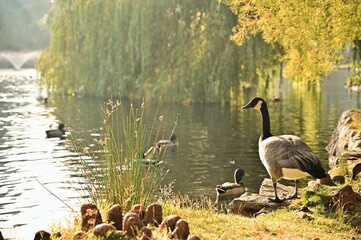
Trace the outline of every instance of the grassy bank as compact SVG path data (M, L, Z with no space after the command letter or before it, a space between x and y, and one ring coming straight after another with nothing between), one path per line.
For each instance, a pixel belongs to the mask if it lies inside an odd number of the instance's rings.
M229 214L219 214L215 213L211 210L196 210L189 208L182 208L165 205L164 211L165 215L176 214L187 220L190 225L190 231L203 239L280 239L360 239L361 237L355 230L335 218L333 219L318 215L314 215L314 220L300 219L294 211L285 209L278 210L272 213L263 215L256 218L250 218Z
M250 218L232 214L220 214L216 213L210 208L181 207L172 203L162 203L163 211L163 218L172 214L176 214L189 223L191 234L195 234L202 239L218 239L222 240L257 239L361 239L361 235L353 228L346 224L335 214L333 217L321 215L317 213L309 215L313 219L307 218L301 219L292 208L284 209L280 209L269 214L265 214L254 218ZM73 234L81 228L79 221L76 225L61 226L54 227L53 231L60 231L62 235L62 239L72 239ZM154 230L153 233L154 239L166 239L164 235Z
M118 203L122 206L123 215L130 210L132 206L139 203L145 206L153 202L161 204L163 211L163 219L170 215L175 214L188 222L191 234L195 234L202 239L312 239L361 239L360 229L360 202L355 201L354 205L346 210L341 202L332 201L332 192L346 185L310 187L302 193L305 194L289 206L254 218L250 218L232 214L221 214L214 211L211 200L207 198L196 200L191 200L186 196L173 193L171 185L160 187L160 180L163 175L162 169L141 165L144 150L153 144L162 135L164 116L158 116L158 110L154 115L153 122L149 123L143 121L145 112L145 105L143 101L138 109L132 105L128 108L117 102L109 101L104 108L105 119L104 136L98 141L101 154L94 155L90 163L85 163L85 172L84 177L90 191L90 200L97 205L101 212L103 220L106 220L106 213L112 204ZM81 230L81 219L70 220L66 226L57 223L53 228L52 232L60 232L63 239L72 239L75 232ZM168 239L165 233L160 233L156 227L153 231L154 239ZM308 207L308 211L303 212L295 211L302 206ZM157 155L157 160L161 160L163 154ZM357 193L360 188L354 188Z

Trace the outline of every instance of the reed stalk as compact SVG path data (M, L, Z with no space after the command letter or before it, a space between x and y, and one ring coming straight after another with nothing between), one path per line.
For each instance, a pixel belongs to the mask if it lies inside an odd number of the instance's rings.
M122 205L124 209L129 209L136 204L140 203L146 205L154 201L156 191L159 187L164 174L162 165L143 164L143 152L152 145L161 133L162 126L162 121L157 120L158 108L154 114L153 122L149 123L145 121L145 104L143 100L138 109L131 103L128 112L126 112L126 107L119 102L114 102L110 99L105 105L103 109L104 115L104 136L97 141L97 150L92 153L92 161L82 161L83 165L84 179L88 187L89 194L92 201L97 204L110 204L118 203ZM161 161L162 155L158 155L156 160Z

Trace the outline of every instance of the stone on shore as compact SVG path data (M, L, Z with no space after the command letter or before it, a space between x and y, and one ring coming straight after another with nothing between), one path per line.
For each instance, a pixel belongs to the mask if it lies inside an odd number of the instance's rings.
M91 230L97 225L103 223L101 215L96 205L92 203L86 203L81 206L82 227L82 231L87 232Z
M265 213L278 208L288 206L291 202L291 200L286 200L281 203L275 203L270 201L269 198L274 196L274 192L273 188L272 179L266 178L262 183L260 189L259 194L253 193L248 192L239 197L234 199L228 206L228 211L232 213L239 214L250 217L256 216L261 213ZM286 186L278 182L277 187L277 192L280 198L287 196L292 194L294 190L294 186Z
M107 214L107 222L111 224L118 230L122 230L122 224L123 220L122 211L122 207L118 204L114 204L109 210Z
M144 225L148 225L149 224L153 226L158 227L162 222L162 216L163 214L161 205L156 203L151 203L147 208L145 212L145 217L144 215L143 221Z
M122 227L128 237L133 237L137 236L140 231L144 226L143 222L141 220L138 214L134 212L130 212L126 213L123 219L123 225Z
M330 142L326 148L329 154L329 164L331 168L339 164L341 157L351 162L356 161L361 162L361 133L360 129L356 129L352 127L351 123L359 119L360 112L353 110L346 110L341 116L338 122L338 124L331 137Z
M119 238L120 236L117 232L115 227L113 225L105 223L100 224L96 225L94 229L93 230L93 235L97 237L107 237L107 239L110 238Z

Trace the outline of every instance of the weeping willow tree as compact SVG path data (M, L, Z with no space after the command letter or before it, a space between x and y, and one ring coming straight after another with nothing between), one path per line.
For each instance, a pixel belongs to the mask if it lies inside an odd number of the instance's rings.
M50 90L60 93L99 96L119 94L123 97L144 97L162 96L171 101L184 102L228 102L240 95L240 90L252 82L254 86L258 84L258 76L275 74L279 68L277 50L274 46L267 45L257 36L248 40L244 46L239 47L229 39L237 19L226 6L221 5L215 0L186 0L182 1L170 0L116 0L112 1L94 0L83 0L69 1L57 1L54 7L49 14L49 25L51 29L51 42L49 48L42 53L37 68L41 72L42 82Z
M352 44L357 39L361 39L361 0L350 1L336 0L308 0L304 1L294 0L287 1L281 0L273 0L275 1L263 0L252 1L244 0L222 0L238 17L238 23L234 30L233 40L239 44L243 44L247 36L261 33L264 40L269 43L273 43L277 42L281 44L284 50L284 55L282 60L286 62L285 75L291 78L295 78L316 81L320 80L322 75L328 75L334 68L335 64L343 58L343 50L348 44Z

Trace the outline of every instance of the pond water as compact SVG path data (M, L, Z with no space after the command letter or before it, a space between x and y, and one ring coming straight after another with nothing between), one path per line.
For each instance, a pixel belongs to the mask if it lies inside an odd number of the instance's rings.
M45 131L51 126L55 128L62 121L76 142L85 146L93 144L94 134L100 133L103 125L102 110L104 99L95 99L71 97L53 97L46 103L36 99L41 90L37 84L35 69L29 69L20 71L0 70L0 198L0 230L6 238L31 239L38 229L48 229L48 225L52 220L69 219L74 215L70 208L78 212L81 204L86 201L86 193L82 192L81 172L77 166L78 157L68 142L63 140L45 138ZM259 112L252 110L242 110L240 106L224 106L216 104L196 104L188 105L168 104L162 103L158 114L164 116L164 123L162 127L167 137L170 133L179 112L179 120L175 131L179 144L178 148L166 152L164 159L164 167L169 170L163 183L173 182L174 191L187 194L191 197L208 196L215 199L215 185L227 181L233 181L233 170L240 167L246 171L244 182L250 191L257 192L263 179L268 176L258 157L258 138L261 131L261 118ZM324 80L321 92L285 80L270 85L267 90L257 93L247 93L243 97L242 104L257 95L269 101L272 134L296 134L303 138L320 158L324 167L328 170L326 146L342 112L348 109L361 107L360 94L348 92L343 86L347 74L347 70L339 70ZM147 116L151 122L158 101L146 100ZM280 97L281 101L271 102L273 95Z

